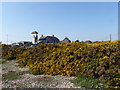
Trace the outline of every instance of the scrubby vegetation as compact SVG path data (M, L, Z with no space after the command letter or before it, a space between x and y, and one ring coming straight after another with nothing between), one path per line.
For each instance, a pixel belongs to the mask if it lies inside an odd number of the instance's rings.
M19 54L21 54L26 50L28 49L25 47L12 47L8 45L2 44L2 58L8 60L16 59L16 56L17 58Z
M76 84L74 85L81 86L83 88L105 88L105 85L100 82L100 80L91 78L81 77L77 77L73 80L71 81L74 83Z
M20 66L24 66L28 68L32 71L33 74L39 74L58 75L76 76L78 77L82 76L88 78L93 78L98 79L102 82L106 84L106 88L120 88L120 64L120 50L119 48L120 44L120 40L116 40L118 41L108 41L91 43L79 42L64 43L64 42L60 44L54 43L40 44L34 47L28 48L27 49L23 47L15 47L3 46L3 58L8 59L18 58L17 59Z
M2 80L16 80L20 78L19 74L20 76L20 74L16 73L15 71L9 71L9 72L2 75Z

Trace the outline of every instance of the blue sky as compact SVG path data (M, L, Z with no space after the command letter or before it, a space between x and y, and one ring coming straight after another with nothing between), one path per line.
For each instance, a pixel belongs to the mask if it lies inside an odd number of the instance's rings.
M53 34L61 40L62 40L66 37L73 41L77 40L77 39L81 41L89 40L94 41L102 41L109 40L109 36L111 33L112 37L112 40L117 40L118 38L118 3L116 2L67 2L40 2L7 2L2 4L2 42L5 43L7 42L7 34L8 36L8 43L23 41L31 41L32 37L31 32L36 30L39 34L39 36L44 35L53 35Z

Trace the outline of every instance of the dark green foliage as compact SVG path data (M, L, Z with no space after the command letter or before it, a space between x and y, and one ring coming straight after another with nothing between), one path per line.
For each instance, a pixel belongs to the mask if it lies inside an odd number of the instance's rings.
M75 79L70 82L72 82L76 84L77 86L81 86L83 88L105 88L105 85L104 84L99 81L101 80L91 78L81 77L76 77Z

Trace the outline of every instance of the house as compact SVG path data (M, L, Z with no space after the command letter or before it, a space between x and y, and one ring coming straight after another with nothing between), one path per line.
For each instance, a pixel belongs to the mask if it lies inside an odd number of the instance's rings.
M92 41L88 40L84 41L87 43L92 43Z
M33 45L37 45L39 43L60 43L59 39L53 35L51 36L45 36L41 35L41 36L38 40L38 32L36 31L34 31L31 33L33 37L32 39L32 43Z
M19 44L17 43L12 43L11 45L12 47L17 46L19 46Z
M78 40L74 41L77 42L81 42Z
M30 47L32 44L32 42L26 41L20 41L22 42L18 42L19 46L21 46Z
M69 43L71 42L66 36L63 41Z
M12 43L11 45L12 47L16 46L29 47L32 45L32 42L26 41L20 41L22 42Z
M56 37L54 35L50 36L44 36L42 34L38 42L41 43L60 43L60 40Z

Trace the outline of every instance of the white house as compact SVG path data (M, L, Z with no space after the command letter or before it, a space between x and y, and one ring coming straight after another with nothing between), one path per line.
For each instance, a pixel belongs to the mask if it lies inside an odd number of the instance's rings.
M32 44L38 44L38 32L34 31L31 33L33 37L32 40Z

